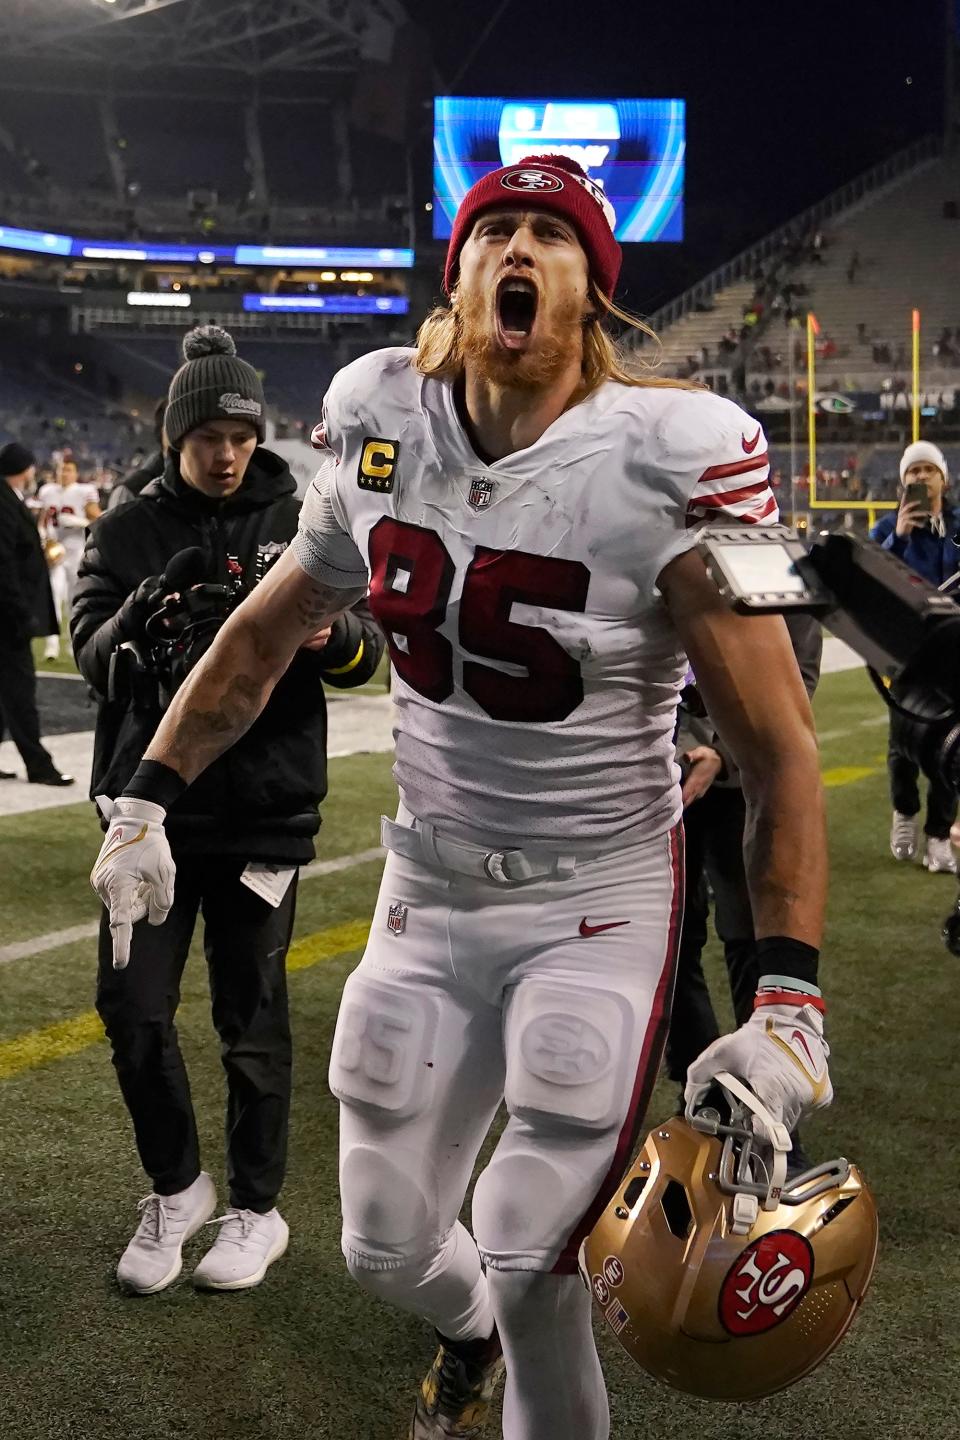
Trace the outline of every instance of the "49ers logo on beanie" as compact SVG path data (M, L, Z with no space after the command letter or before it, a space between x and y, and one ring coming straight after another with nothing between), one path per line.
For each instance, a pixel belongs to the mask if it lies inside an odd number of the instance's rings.
M574 227L587 256L591 275L605 294L612 297L620 270L622 254L614 235L615 214L601 187L587 175L577 162L564 155L547 154L526 157L516 164L491 171L474 184L465 196L456 215L449 244L444 275L444 288L449 295L455 286L460 253L478 215L488 210L514 205L547 210L565 219Z
M542 170L524 169L522 170L509 170L501 176L500 184L505 188L522 192L539 191L555 191L563 189L563 182L558 176L550 174Z

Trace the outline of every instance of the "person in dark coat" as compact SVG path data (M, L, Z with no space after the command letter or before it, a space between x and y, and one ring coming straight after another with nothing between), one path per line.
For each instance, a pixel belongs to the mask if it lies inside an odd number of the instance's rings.
M182 972L201 908L215 1022L227 1079L227 1164L230 1202L217 1239L192 1276L198 1287L233 1290L256 1285L287 1246L288 1230L276 1206L285 1168L292 1065L284 962L293 929L298 867L314 859L319 807L327 789L325 681L347 688L370 679L383 653L382 637L363 601L305 644L249 732L171 808L169 823L177 872L173 907L163 925L133 928L127 968L115 969L109 912L101 913L97 998L151 1192L141 1204L142 1220L117 1269L120 1285L140 1295L163 1290L180 1273L182 1245L211 1217L217 1204L213 1179L201 1170L196 1125L174 1023ZM78 667L100 699L91 791L107 815L122 815L123 795L171 697L236 603L258 583L297 533L299 510L294 480L284 459L263 448L263 392L255 370L237 357L230 336L207 325L185 337L185 363L172 380L167 411L168 451L163 475L146 486L136 502L110 511L92 525L79 571L71 628Z
M105 509L112 510L137 499L146 486L163 473L167 446L164 428L164 419L167 401L165 396L157 402L154 418L154 436L156 444L155 450L145 457L140 465L128 473L110 489Z
M35 458L25 447L13 441L0 449L0 715L23 760L30 783L58 786L73 785L73 777L61 774L41 741L36 694L36 677L30 640L56 630L56 620L46 560L35 520L23 500L35 474ZM2 771L0 779L16 779L15 772Z

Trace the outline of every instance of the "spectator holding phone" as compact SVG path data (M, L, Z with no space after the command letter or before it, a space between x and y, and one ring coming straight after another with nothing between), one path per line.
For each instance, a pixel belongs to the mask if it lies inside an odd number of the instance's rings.
M952 505L947 494L948 469L944 455L937 446L926 440L908 445L900 461L901 498L897 513L889 512L872 529L869 536L938 588L960 568L960 546L955 538L960 532L960 510ZM893 811L890 839L891 852L897 860L912 861L918 853L921 802L918 785L919 765L902 749L902 722L896 712L891 710L888 761ZM957 863L950 842L950 830L958 809L954 791L942 781L929 779L923 863L927 871L957 874Z

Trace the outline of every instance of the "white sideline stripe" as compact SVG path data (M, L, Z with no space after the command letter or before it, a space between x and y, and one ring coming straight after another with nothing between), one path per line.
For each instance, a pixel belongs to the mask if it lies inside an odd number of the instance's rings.
M888 721L888 714L884 714L859 720L852 727L823 732L818 734L818 739L821 743L839 739L849 738L855 727L874 727L886 725Z
M91 939L97 936L100 922L94 921L48 933L34 938L0 947L0 964L34 956L83 940ZM383 858L386 852L379 845L366 850L324 861L316 861L307 866L301 867L300 876L301 881L336 873Z
M25 778L0 783L0 817L80 803L86 799L91 775L94 738L93 729L43 737L58 769L76 778L76 785L69 790L28 784ZM332 760L360 753L390 753L393 749L393 703L389 694L373 695L356 694L346 703L335 703L328 708L327 758ZM22 765L11 740L4 740L0 746L0 769L12 770L22 775Z

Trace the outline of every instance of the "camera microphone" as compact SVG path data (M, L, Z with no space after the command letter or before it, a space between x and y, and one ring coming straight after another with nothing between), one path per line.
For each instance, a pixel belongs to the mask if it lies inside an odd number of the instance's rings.
M163 581L165 593L183 592L204 581L208 570L208 560L202 548L196 546L185 549L174 555L165 567Z

